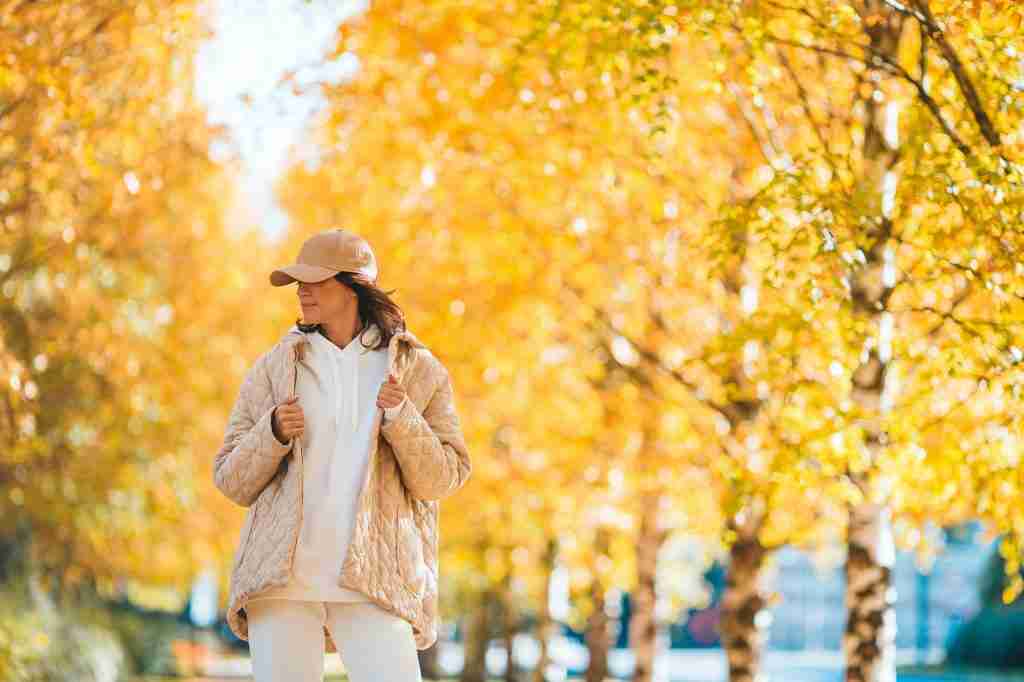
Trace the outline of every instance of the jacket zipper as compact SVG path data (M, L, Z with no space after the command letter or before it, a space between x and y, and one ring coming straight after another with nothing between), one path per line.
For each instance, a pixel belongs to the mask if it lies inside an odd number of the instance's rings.
M301 438L296 434L295 439L294 448L295 456L298 461L299 468L298 475L298 485L299 493L298 500L299 522L297 525L289 557L289 583L294 572L294 558L298 541L301 534L302 522L303 521L304 467L301 450ZM293 352L292 365L293 383L293 395L297 394L297 382L298 344L294 344L292 348Z

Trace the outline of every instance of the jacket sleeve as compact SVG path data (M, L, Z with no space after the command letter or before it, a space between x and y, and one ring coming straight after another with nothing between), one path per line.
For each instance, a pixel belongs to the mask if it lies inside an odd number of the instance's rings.
M471 473L471 463L455 407L451 380L447 369L443 369L443 376L422 414L411 400L405 399L396 418L383 421L381 430L395 452L405 485L414 497L424 500L439 500L457 491L468 479Z
M294 443L294 438L283 444L273 434L271 420L275 404L261 414L254 414L254 406L262 404L262 397L270 392L269 380L261 363L257 362L246 374L231 412L223 443L215 458L214 465L214 482L217 488L231 500L244 507L251 506L277 470L281 460L291 449Z

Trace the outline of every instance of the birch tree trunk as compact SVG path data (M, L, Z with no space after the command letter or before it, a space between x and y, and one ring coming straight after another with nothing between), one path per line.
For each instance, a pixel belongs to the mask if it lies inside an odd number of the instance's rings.
M611 643L609 618L606 613L606 603L605 594L607 587L603 576L595 569L594 577L591 586L593 609L587 623L585 637L589 658L588 666L585 675L586 682L605 682L608 675L608 655ZM597 530L595 542L595 556L608 555L610 541L609 531L602 527Z
M721 633L722 645L727 657L730 682L753 682L760 678L764 635L763 619L758 617L768 604L762 586L762 571L767 551L758 538L761 522L760 517L747 522L739 521L736 515L729 520L728 527L738 535L730 547L725 589L722 599Z
M873 415L864 424L866 448L870 463L866 472L848 470L847 474L864 494L863 501L850 507L845 574L847 623L843 639L847 682L894 682L895 615L890 601L891 569L894 556L887 506L872 499L872 481L868 474L879 460L887 442L883 421L886 408L886 379L891 360L893 318L888 306L896 278L892 243L891 198L896 186L896 165L898 150L898 110L894 102L885 102L882 90L864 98L863 183L876 198L875 220L865 222L870 226L863 238L865 265L851 276L852 303L857 314L867 321L873 335L865 345L862 361L853 374L853 397L864 414ZM898 47L904 17L884 0L864 0L859 7L872 53L894 62L898 61Z
M636 556L637 584L631 597L631 610L629 626L629 642L635 658L634 680L638 682L649 682L653 679L654 667L657 655L656 580L657 559L659 551L668 533L658 527L659 498L655 496L650 503L644 505L641 511Z
M894 653L895 637L895 615L890 594L894 549L889 523L888 507L861 503L850 507L848 553L845 567L847 611L847 623L843 639L847 681L874 682L896 682Z

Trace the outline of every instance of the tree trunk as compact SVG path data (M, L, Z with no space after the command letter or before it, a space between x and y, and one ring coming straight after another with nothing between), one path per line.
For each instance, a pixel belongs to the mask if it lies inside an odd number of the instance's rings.
M550 597L552 577L556 564L558 544L555 538L549 536L542 560L545 579L543 594L538 611L537 634L539 642L539 658L532 675L532 682L546 682L546 670L550 662L549 642L557 633L557 628L551 616L550 607Z
M844 635L844 650L847 682L895 682L894 644L895 640L895 616L890 595L892 568L895 550L889 524L889 507L864 503L851 506L849 512L848 555L845 568L846 586L847 623Z
M631 597L631 609L629 627L629 641L635 660L633 679L639 682L649 682L653 679L654 667L657 655L656 581L657 558L660 549L668 534L658 526L659 497L655 497L641 508L636 557L637 584Z
M609 618L606 613L605 593L607 588L604 577L598 569L595 562L594 576L591 585L591 594L593 609L587 623L585 637L589 660L585 675L586 682L605 682L608 675L608 656L611 642ZM595 556L607 556L610 542L609 531L603 527L598 529L595 541Z
M23 580L31 573L34 568L31 561L31 530L29 522L24 519L19 519L10 535L0 538L0 583L10 585L19 580Z
M487 682L486 655L490 640L491 620L490 613L493 594L493 590L489 588L481 592L469 620L464 645L464 665L460 679L464 682Z
M767 607L767 600L763 592L762 571L767 552L757 536L761 525L759 518L749 523L741 523L735 516L728 521L728 527L738 535L730 547L725 590L722 598L721 633L722 645L727 657L730 682L753 682L758 677L762 664L764 633L763 620L757 616Z
M504 676L505 682L514 682L518 679L519 673L515 664L513 655L514 641L517 629L517 616L514 606L514 600L511 590L512 578L511 565L511 552L507 551L506 556L508 569L502 581L500 594L501 613L502 637L506 653L506 666Z
M893 551L886 503L874 504L870 472L880 462L888 440L884 430L886 382L891 361L893 320L888 304L896 279L892 244L892 196L886 196L895 189L895 166L898 156L898 141L886 135L886 129L897 131L898 112L892 103L868 95L862 100L865 108L862 184L876 197L875 220L868 222L871 227L863 236L864 265L851 276L851 299L856 314L867 322L874 335L865 346L864 358L853 374L853 398L862 412L869 416L863 424L870 465L866 471L846 471L850 479L862 491L865 501L850 507L846 575L847 624L843 639L847 682L894 682L894 633L895 615L888 598ZM872 18L864 24L871 51L896 62L903 17L883 0L865 0L861 8L862 16Z

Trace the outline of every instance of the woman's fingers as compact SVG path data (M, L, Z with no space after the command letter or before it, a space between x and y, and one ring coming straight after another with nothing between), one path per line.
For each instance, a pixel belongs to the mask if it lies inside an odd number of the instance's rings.
M297 396L293 395L280 405L276 412L276 414L280 428L284 436L289 439L294 436L301 435L304 429L304 417L301 406L297 402Z
M296 405L286 404L278 408L277 414L282 421L287 420L302 419L303 415L302 408Z
M404 395L404 390L400 388L393 388L388 384L382 384L378 398L393 401L399 401Z
M283 426L303 426L304 422L304 418L300 415L296 416L286 416L282 417L281 422Z

